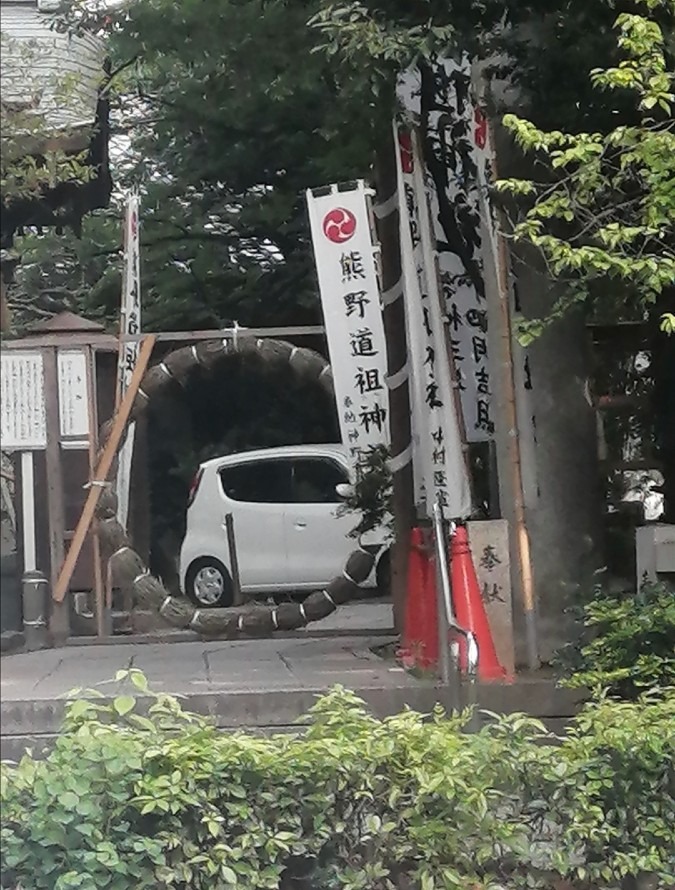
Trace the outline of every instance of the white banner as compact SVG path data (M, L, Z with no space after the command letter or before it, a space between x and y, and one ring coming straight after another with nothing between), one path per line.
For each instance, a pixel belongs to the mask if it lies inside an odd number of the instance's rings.
M127 202L124 227L124 259L122 305L120 325L120 335L138 335L141 330L140 251L139 226L139 196L131 195ZM116 481L116 491L118 502L117 516L120 523L126 529L128 520L129 498L135 431L135 424L131 423L120 451ZM123 343L120 355L119 380L120 396L123 396L130 383L137 360L139 348L139 342Z
M487 306L483 271L480 217L480 186L477 172L484 167L486 144L486 121L480 110L471 100L471 63L467 56L459 62L442 59L428 69L423 86L419 70L407 71L400 80L398 94L406 113L417 123L424 111L425 137L425 182L430 206L440 274L463 413L466 438L470 443L494 438L494 422L492 417Z
M124 335L138 335L141 330L140 256L139 246L139 199L137 195L132 195L128 198L125 216L123 239L124 249L123 284L120 333ZM124 394L130 382L138 355L139 343L123 343L121 364L119 369L121 393Z
M368 191L362 181L353 188L341 191L334 185L327 190L308 190L306 194L314 252L343 443L348 450L351 463L356 470L372 447L389 444L389 408L386 381L386 351L378 282L374 258L367 201Z
M396 129L399 148L397 154L401 227L401 247L405 292L408 340L412 373L411 390L415 476L418 499L425 504L427 514L431 517L434 502L439 501L450 519L466 518L471 512L471 495L455 403L449 354L449 346L444 320L444 311L438 286L435 242L431 229L423 169L417 141L404 131Z
M58 380L60 423L61 436L66 438L87 439L89 435L89 420L87 378L87 356L80 350L59 350L57 359L58 363Z

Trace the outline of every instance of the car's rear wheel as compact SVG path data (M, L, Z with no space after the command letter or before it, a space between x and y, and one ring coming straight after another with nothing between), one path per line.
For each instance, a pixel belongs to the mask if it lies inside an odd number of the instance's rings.
M232 605L233 599L232 581L229 572L220 561L212 557L204 557L193 562L186 575L186 594L195 604L202 608L228 607Z

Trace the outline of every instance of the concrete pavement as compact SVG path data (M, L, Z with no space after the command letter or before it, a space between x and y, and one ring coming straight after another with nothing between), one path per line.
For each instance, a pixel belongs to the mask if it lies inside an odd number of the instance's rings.
M37 753L49 747L60 730L67 694L76 687L95 688L111 698L130 688L130 684L113 680L118 670L136 668L144 672L152 690L182 695L186 709L212 718L221 730L245 729L256 732L289 730L314 703L318 695L339 684L356 692L379 718L396 713L407 705L428 714L437 702L449 707L448 691L431 679L415 679L391 661L384 661L370 649L387 641L382 635L323 638L133 644L123 642L104 646L72 647L5 656L1 659L0 756L16 761L29 746ZM497 712L525 711L559 729L574 711L578 696L556 688L550 677L525 676L512 686L478 685L479 706ZM142 711L151 701L143 699L138 705Z
M341 637L332 639L272 639L237 641L154 643L143 645L122 642L105 646L70 647L18 654L3 659L0 683L2 701L52 700L64 697L75 687L96 687L106 694L117 695L119 684L111 682L118 670L134 667L144 672L152 689L185 695L239 691L263 693L269 690L324 690L339 682L351 688L404 685L414 687L417 682L393 664L386 663L369 651L369 645L382 644L383 638Z
M401 710L409 698L425 687L428 707L432 707L438 693L431 681L422 685L391 662L384 662L368 649L386 639L380 636L309 639L280 639L210 642L182 642L74 647L5 656L2 660L0 682L0 753L3 759L16 759L28 745L39 750L48 746L60 729L68 693L76 687L96 688L110 699L124 691L138 692L127 682L114 682L117 671L134 667L145 673L152 691L183 695L185 708L212 717L221 729L247 728L258 732L289 728L312 706L319 694L340 683L361 693L375 712L383 716Z
M49 747L60 730L66 699L73 688L96 688L110 699L126 690L126 684L113 681L118 670L137 668L144 672L153 691L183 695L186 709L211 717L222 730L243 729L265 732L290 729L315 701L318 695L339 684L355 691L380 718L399 712L406 705L428 714L437 702L450 706L448 691L431 679L415 679L392 661L384 661L371 650L393 639L391 605L381 601L362 601L342 607L324 620L287 635L280 634L271 639L205 642L190 632L155 632L133 637L116 636L97 646L95 640L73 639L69 647L3 656L0 660L0 755L6 759L17 759L29 745L36 753ZM514 686L478 686L479 706L496 712L525 711L557 727L574 712L575 695L557 689L549 676L520 677Z

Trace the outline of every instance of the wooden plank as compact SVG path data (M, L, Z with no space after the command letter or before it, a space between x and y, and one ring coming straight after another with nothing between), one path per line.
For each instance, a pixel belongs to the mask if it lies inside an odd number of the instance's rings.
M67 332L67 349L73 349L90 346L99 351L117 352L117 338L108 334L100 334L89 332ZM2 347L3 351L12 350L23 351L27 349L38 349L52 346L64 348L64 332L36 335L3 341Z
M242 327L237 329L231 328L207 330L168 332L159 332L155 333L158 342L182 342L218 339L233 339L237 336L243 337L276 338L295 336L317 336L325 334L325 327L320 325L304 326L246 328ZM146 334L137 334L135 335L121 335L120 342L137 342L143 339Z
M124 395L119 410L115 415L113 425L97 468L95 477L91 482L91 486L69 550L57 580L52 589L52 597L55 603L63 602L78 558L90 527L102 490L102 486L106 482L116 453L128 421L135 398L148 365L156 340L155 335L150 334L143 340L135 369L128 389Z
M236 332L233 328L207 330L167 332L154 332L158 342L191 342L203 340L232 339L236 336L263 338L277 338L311 336L324 336L326 327L320 325L278 327L238 328ZM119 342L140 342L147 334L126 335L116 338L111 335L85 332L69 334L68 348L91 345L93 348L111 352L118 351ZM3 343L3 350L21 350L51 346L64 347L63 333L53 333L31 337L26 340L8 340Z
M60 417L58 383L58 349L52 346L42 350L43 358L47 440L45 452L47 487L47 504L49 536L50 570L50 587L54 589L64 557L65 545L64 492L60 428ZM70 623L69 604L58 600L53 603L49 621L49 628L54 640L63 642L70 636Z

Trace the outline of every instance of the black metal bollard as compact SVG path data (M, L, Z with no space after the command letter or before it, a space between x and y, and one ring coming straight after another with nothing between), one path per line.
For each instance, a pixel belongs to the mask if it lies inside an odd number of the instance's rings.
M28 651L34 651L48 647L48 639L46 615L48 588L48 579L41 571L29 571L22 576L22 593L25 648Z

